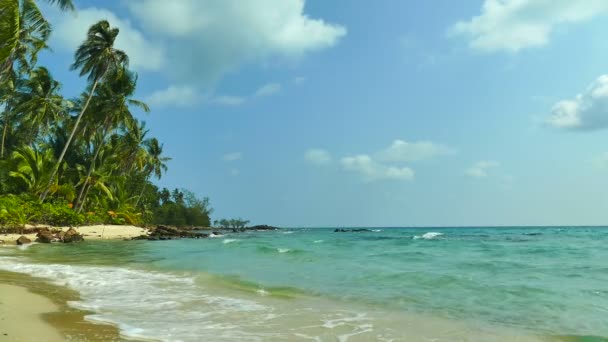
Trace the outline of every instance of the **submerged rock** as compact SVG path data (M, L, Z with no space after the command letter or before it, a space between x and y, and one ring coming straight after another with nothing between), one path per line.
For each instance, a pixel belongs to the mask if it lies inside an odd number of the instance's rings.
M334 232L368 232L372 232L372 230L368 229L335 229Z
M257 225L259 226L254 226L246 228L246 230L277 230L280 228L267 225Z
M28 244L32 242L31 240L24 236L20 236L16 241L16 244L19 245L23 245Z

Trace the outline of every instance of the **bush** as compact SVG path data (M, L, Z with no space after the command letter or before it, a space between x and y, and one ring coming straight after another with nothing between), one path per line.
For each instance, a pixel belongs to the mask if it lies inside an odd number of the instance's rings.
M37 198L33 198L25 196L5 195L7 196L0 196L0 225L7 227L21 227L28 223L39 224L45 224L55 226L63 226L80 225L85 222L85 216L81 214L76 213L67 202L58 202L40 203Z

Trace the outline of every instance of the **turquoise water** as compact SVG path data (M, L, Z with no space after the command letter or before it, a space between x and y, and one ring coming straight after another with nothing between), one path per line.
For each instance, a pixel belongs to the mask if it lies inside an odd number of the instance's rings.
M413 336L434 340L506 340L508 336L550 338L573 336L600 341L608 334L608 229L576 227L544 228L418 228L414 229L374 228L372 232L334 233L332 229L296 229L273 232L250 232L203 240L183 240L160 242L101 242L67 246L33 246L25 250L3 251L0 268L45 277L81 291L83 300L73 305L96 312L90 319L120 324L126 336L192 341L204 336L212 336L211 340L296 340L404 340L407 333L417 330ZM174 330L157 329L161 318ZM206 322L204 332L191 329ZM461 334L447 335L438 332L457 331ZM421 323L429 324L427 331Z

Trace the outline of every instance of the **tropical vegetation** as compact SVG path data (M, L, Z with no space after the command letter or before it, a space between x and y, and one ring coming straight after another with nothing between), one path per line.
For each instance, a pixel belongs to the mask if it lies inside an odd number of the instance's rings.
M39 52L48 49L47 42L51 32L51 26L44 17L35 0L0 0L0 226L19 226L29 223L43 223L55 225L73 225L87 223L139 224L165 224L179 226L209 226L211 209L207 198L201 200L187 190L161 190L152 182L167 173L167 162L171 159L164 154L163 145L157 138L150 136L145 124L136 114L151 111L147 104L135 98L138 75L129 69L129 57L114 45L120 31L104 19L91 26L83 42L76 51L71 69L87 79L86 87L77 98L65 98L61 92L61 84L48 69L37 64ZM71 0L46 0L64 10L75 10Z

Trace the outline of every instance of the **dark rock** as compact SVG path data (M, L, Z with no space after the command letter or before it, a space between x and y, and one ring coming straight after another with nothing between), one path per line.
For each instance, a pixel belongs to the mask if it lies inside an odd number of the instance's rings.
M51 231L47 228L44 228L39 230L36 241L42 243L51 243L55 238L55 237Z
M340 233L349 232L372 232L372 230L368 229L335 229L334 232L342 232Z
M246 228L246 230L280 230L278 229L280 228L266 225L257 225L259 226L254 226Z
M65 233L61 239L64 243L68 243L84 241L84 240L83 236L78 233L75 229L71 228L69 230L65 232Z
M194 239L207 238L210 234L206 234L194 232L189 229L182 229L174 227L160 225L153 229L152 228L150 235L144 235L133 238L133 240L147 240L154 241L161 240L161 241L177 239L182 238L187 238Z
M28 244L32 242L31 240L24 236L20 236L16 241L17 245L23 245Z

